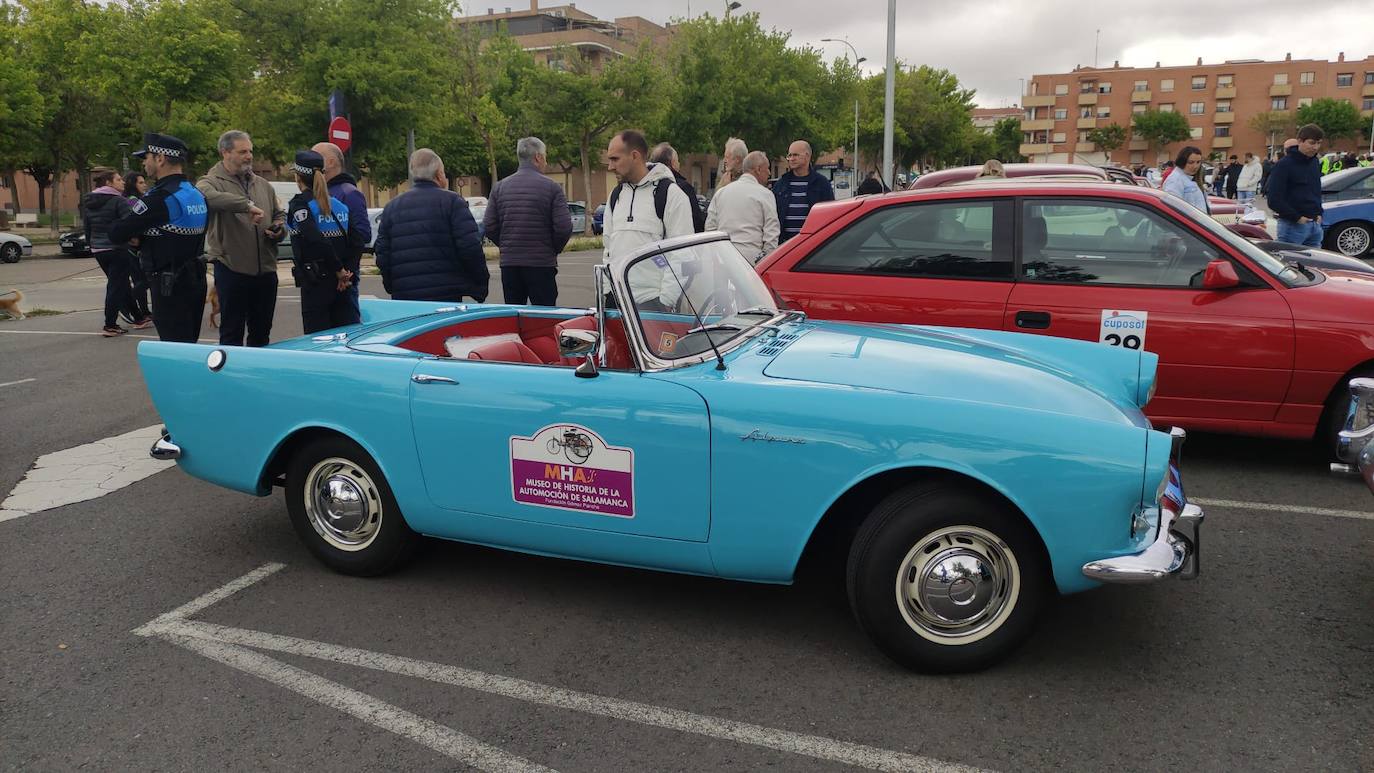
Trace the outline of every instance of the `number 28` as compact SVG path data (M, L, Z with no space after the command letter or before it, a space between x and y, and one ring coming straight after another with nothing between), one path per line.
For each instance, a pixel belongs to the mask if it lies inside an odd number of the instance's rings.
M1134 335L1127 335L1123 338L1122 336L1115 334L1106 334L1104 342L1111 346L1120 346L1131 349L1139 349L1141 346L1141 339Z

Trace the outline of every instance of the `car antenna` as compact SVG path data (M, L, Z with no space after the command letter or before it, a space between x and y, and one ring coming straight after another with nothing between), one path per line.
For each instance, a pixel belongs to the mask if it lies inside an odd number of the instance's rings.
M677 275L670 262L665 255L660 254L654 258L655 263L669 270L682 292L682 299L686 301L700 327L705 328L706 324L692 303L684 285L682 281ZM716 371L726 371L725 363L721 354L707 330L702 330L703 333L717 360Z

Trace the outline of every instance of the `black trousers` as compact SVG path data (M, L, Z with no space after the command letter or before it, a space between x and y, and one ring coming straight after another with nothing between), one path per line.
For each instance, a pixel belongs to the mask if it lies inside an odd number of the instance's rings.
M336 286L326 282L311 284L301 284L300 291L303 331L307 334L360 322L359 308L351 287L341 292L336 290Z
M275 272L256 275L249 275L236 272L217 262L214 267L215 281L221 310L220 345L241 346L245 344L245 326L247 333L246 345L252 347L259 347L268 345L273 321L277 296L278 278Z
M501 266L501 276L504 300L506 304L549 306L556 306L558 291L556 280L558 267Z
M190 343L197 343L200 333L207 291L206 275L202 264L198 261L193 261L177 274L171 285L171 295L162 295L161 274L155 274L148 276L153 298L153 316L160 340Z
M123 248L95 251L93 256L107 278L104 305L104 324L107 328L117 325L119 312L123 312L133 320L143 319L134 303L132 292L132 279L133 267L132 256Z

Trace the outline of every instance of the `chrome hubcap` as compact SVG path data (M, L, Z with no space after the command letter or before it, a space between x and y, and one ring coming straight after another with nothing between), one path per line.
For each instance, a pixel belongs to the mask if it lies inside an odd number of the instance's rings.
M925 638L942 643L965 644L987 635L1003 622L1013 609L1020 589L1019 567L1009 547L994 534L973 526L959 526L941 529L928 535L913 546L901 564L896 581L896 594L903 616L916 632Z
M330 458L317 463L309 472L304 490L306 512L311 525L320 537L334 547L347 551L356 551L367 547L376 537L382 522L381 500L374 483L362 468L348 460L340 458Z
M1354 257L1359 257L1369 250L1371 238L1370 232L1363 228L1355 227L1344 230L1337 238L1337 247L1342 254Z

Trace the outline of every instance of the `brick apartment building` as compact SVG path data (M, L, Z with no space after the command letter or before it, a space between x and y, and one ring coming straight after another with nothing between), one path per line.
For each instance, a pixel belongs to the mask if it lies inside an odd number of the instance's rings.
M974 108L971 112L971 120L974 127L985 133L991 133L996 124L1006 118L1024 118L1024 113L1021 107L1014 106L998 108Z
M1093 128L1114 123L1130 129L1133 114L1150 109L1180 112L1187 117L1193 133L1190 141L1205 153L1265 153L1271 143L1280 146L1284 138L1264 136L1247 125L1251 116L1266 111L1284 111L1295 115L1298 108L1320 98L1346 99L1358 108L1367 123L1374 114L1374 55L1358 61L1347 61L1343 53L1335 60L1293 60L1289 54L1283 61L1232 60L1219 64L1204 64L1200 58L1194 66L1141 68L1113 66L1101 68L1077 67L1070 73L1032 75L1023 102L1021 153L1033 161L1103 163L1106 155L1086 139ZM1110 155L1110 161L1121 164L1152 163L1174 154L1185 142L1151 150L1144 141L1133 140ZM1326 150L1358 150L1368 139L1327 142Z

